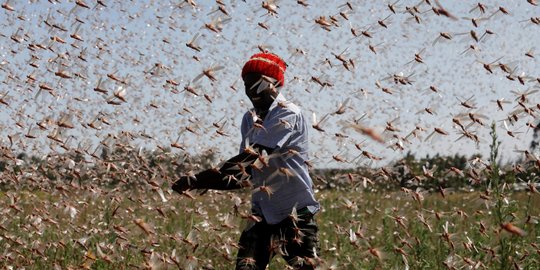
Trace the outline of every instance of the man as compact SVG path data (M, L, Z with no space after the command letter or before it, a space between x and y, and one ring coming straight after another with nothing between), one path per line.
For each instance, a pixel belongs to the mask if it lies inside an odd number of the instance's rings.
M284 84L285 62L276 55L269 53L260 53L252 56L245 64L242 71L246 94L254 106L244 115L241 126L242 140L239 154L225 162L220 169L209 169L192 176L183 176L172 186L173 190L182 193L191 189L214 189L223 190L249 187L253 189L252 198L252 220L241 234L236 265L236 269L264 269L275 254L279 254L295 269L314 269L317 262L318 228L313 217L320 207L314 196L311 179L308 172L308 126L299 108L284 98L280 91Z

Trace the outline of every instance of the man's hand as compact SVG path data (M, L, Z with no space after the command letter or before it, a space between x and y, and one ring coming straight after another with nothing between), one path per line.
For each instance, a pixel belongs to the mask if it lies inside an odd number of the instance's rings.
M182 194L186 191L193 189L193 182L195 179L195 177L191 176L182 176L181 178L174 183L173 182L172 189L175 191L181 194Z
M178 193L186 195L186 191L194 189L202 189L225 190L238 189L250 186L246 179L243 179L246 177L245 173L250 173L245 169L258 158L256 155L252 155L245 152L232 158L226 162L219 170L214 168L205 170L194 175L187 176L183 176L172 185L172 189Z

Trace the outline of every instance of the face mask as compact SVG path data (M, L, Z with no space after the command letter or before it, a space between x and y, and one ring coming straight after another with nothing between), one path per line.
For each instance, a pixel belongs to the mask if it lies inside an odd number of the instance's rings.
M262 75L262 76L258 83L256 83L252 86L250 90L255 89L253 88L257 87L256 93L259 94L263 91L267 89L275 89L275 85L277 81L276 79L266 76Z

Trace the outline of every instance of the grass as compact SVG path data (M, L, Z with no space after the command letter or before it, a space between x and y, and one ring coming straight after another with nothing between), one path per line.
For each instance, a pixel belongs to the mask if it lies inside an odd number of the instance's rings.
M79 189L65 192L57 191L51 194L38 191L8 191L0 195L2 214L0 221L0 267L4 268L51 269L56 265L62 268L77 268L108 269L151 266L175 269L189 269L188 261L195 261L194 270L211 264L215 269L233 269L236 250L235 246L242 227L242 218L234 215L234 198L243 198L239 210L241 215L247 213L249 208L249 192L211 192L193 199L174 194L167 195L170 201L163 203L156 194L136 190L129 192ZM416 193L405 189L397 192L345 192L333 190L319 191L317 195L323 207L317 218L320 229L320 256L328 264L335 263L336 269L404 269L407 265L411 269L440 269L482 266L488 269L507 269L519 266L524 269L540 269L540 225L536 221L539 216L540 194L527 192L507 193L507 205L512 205L511 223L526 232L523 236L504 230L494 217L498 201L493 195L489 198L478 192L446 194L444 198L439 193ZM274 258L270 269L285 269L285 262L279 258ZM226 216L232 219L233 228L227 227ZM69 213L70 206L78 211L72 218ZM509 245L512 253L500 252ZM144 220L137 226L136 219ZM144 225L151 229L145 233ZM499 254L507 254L503 259Z

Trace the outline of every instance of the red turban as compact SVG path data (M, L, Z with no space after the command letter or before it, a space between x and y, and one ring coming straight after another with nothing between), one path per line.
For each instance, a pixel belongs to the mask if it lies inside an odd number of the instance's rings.
M277 86L284 86L284 75L286 68L286 63L278 56L274 54L270 53L257 53L250 57L250 58L245 64L242 69L242 78L249 73L256 73L270 77L276 79L278 83Z

